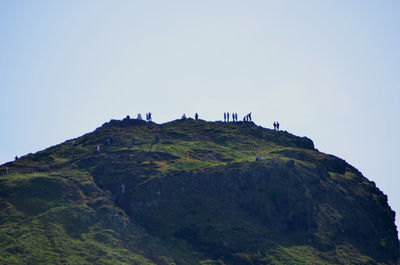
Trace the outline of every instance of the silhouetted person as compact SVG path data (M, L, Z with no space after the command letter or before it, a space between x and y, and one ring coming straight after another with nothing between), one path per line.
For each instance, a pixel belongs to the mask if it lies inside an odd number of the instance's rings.
M224 112L224 122L226 122L226 112Z
M227 114L227 122L229 122L229 116L230 116L228 111Z
M148 114L148 121L151 122L152 120L152 116L151 118L152 114L150 111Z
M252 121L251 115L251 111L248 115L249 115L249 120Z
M276 123L276 122L273 123L274 130L276 130L276 126L277 128Z
M236 112L235 114L235 118L236 122L238 121L238 117Z
M15 160L18 160L18 156L15 156Z
M182 120L186 120L186 115L184 113L181 118Z
M277 130L279 130L280 125L278 121L276 125L277 126Z
M138 120L142 120L142 117L140 113L139 113L137 117Z
M195 120L198 120L198 116L199 117L197 112L196 114L195 112Z

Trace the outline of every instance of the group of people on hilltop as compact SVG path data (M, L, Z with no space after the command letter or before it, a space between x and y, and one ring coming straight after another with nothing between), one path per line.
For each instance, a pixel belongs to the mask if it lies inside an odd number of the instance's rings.
M151 122L152 120L152 114L153 113L149 112L147 113L146 114L146 121ZM142 116L141 113L138 113L137 118L137 120L142 120ZM126 116L129 117L129 116L130 115Z
M232 117L232 121L234 122L236 121L237 123L238 119L238 114L236 113L232 113L231 116L229 112L224 112L224 122L229 122L230 120L230 116ZM249 113L248 114L244 116L243 121L245 122L252 121L251 114L251 112Z
M228 112L224 112L224 122L229 122L230 118L230 113ZM233 123L234 122L238 120L238 116L237 113L233 113L231 114L232 118Z
M229 122L231 117L233 122L238 121L238 115L239 114L235 113L224 112L224 122ZM251 112L249 113L243 117L243 122L247 122L252 121L252 114ZM153 113L150 112L146 113L146 120L149 122L153 121L152 120L152 114ZM274 121L273 126L275 131L280 129L280 125L278 121ZM184 114L181 116L181 120L185 120L187 119L186 114ZM198 121L199 117L198 113L195 113L194 117L196 121L197 119ZM142 117L140 113L139 113L137 117L138 120L142 120ZM100 152L99 151L100 148L98 146L96 151ZM125 118L130 119L129 115ZM16 161L18 158L19 157L16 157ZM113 140L111 139L110 139L111 141ZM108 144L110 144L109 141Z
M274 129L275 130L279 130L280 125L278 121L277 121L273 123Z
M152 120L152 114L153 113L150 112L146 113L146 120L149 122L153 121Z
M185 113L181 116L181 120L186 120L187 118ZM198 120L199 118L199 116L197 112L196 112L194 116L195 120Z
M239 114L235 113L224 112L224 122L229 122L230 120L230 118L233 122L237 122L238 120L238 115ZM243 121L245 122L252 121L251 112L249 113L243 117ZM146 121L151 122L152 120L152 114L153 113L149 112L147 113L146 114ZM181 116L181 120L185 120L187 119L186 114L184 114ZM197 119L198 121L199 117L198 112L197 114L196 112L194 117L196 121ZM142 120L142 117L140 113L139 113L137 117L138 120ZM128 114L127 118L130 118Z
M251 111L250 113L244 116L243 121L245 122L252 121L251 115Z
M153 113L149 112L147 113L146 114L146 121L151 122L152 120L152 114ZM142 115L139 113L138 112L137 118L138 120L142 120ZM130 115L126 116L129 117L129 116Z

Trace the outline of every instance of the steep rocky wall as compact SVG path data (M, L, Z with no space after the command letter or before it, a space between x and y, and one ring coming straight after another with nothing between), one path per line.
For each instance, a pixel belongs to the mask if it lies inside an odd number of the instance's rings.
M134 187L126 194L120 194L119 204L128 214L157 236L181 238L196 246L203 251L210 252L217 256L229 255L239 251L245 245L248 250L256 250L260 245L277 244L285 240L287 244L308 244L322 251L332 251L337 244L350 244L359 249L361 253L371 256L378 261L390 260L394 263L398 254L398 243L393 211L388 206L385 196L370 182L363 177L350 171L342 172L348 176L327 171L332 165L309 166L293 160L233 164L226 168L218 168L211 171L192 174L186 172L153 179Z

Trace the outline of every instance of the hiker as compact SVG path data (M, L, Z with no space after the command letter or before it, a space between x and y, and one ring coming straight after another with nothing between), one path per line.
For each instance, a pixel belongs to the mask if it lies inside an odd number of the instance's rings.
M277 130L279 130L280 125L278 121L277 122L276 127L277 125Z
M228 111L227 114L227 122L229 122L229 116L230 116Z
M112 145L110 144L114 141L113 140L112 136L111 136L107 137L105 144L106 144L106 146Z
M277 128L276 123L275 120L273 124L274 130L276 130L276 126Z
M198 116L199 117L197 112L196 114L195 112L195 120L198 120Z
M125 192L125 185L123 184L121 184L121 191L123 195Z
M232 121L235 122L235 113L232 113Z
M96 148L96 152L98 152L99 154L100 150L100 145L97 145Z
M148 114L149 122L153 121L152 120L152 116L151 118L152 113L150 111Z
M236 123L238 121L237 114L238 113L235 113L235 117Z
M127 114L126 119L129 120L130 118L129 114L128 116Z
M226 112L224 112L224 122L226 122Z
M248 115L249 115L249 120L252 121L251 115L251 111Z
M138 120L142 120L142 117L140 113L139 113L137 117Z
M186 120L186 115L184 113L181 118L182 120Z
M15 156L15 160L18 160L18 156Z
M246 116L243 117L243 122L246 122Z

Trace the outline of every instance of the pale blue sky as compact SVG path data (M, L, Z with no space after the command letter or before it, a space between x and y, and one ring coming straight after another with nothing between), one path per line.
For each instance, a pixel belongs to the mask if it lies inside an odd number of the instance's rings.
M294 1L237 1L233 0L173 1L150 0L136 1L11 1L1 0L0 5L0 164L19 156L37 151L91 131L111 118L136 117L137 113L151 111L156 122L165 122L180 117L184 112L191 117L195 111L208 120L221 120L224 111L238 112L240 116L251 111L257 124L270 128L274 120L279 120L282 128L297 135L310 137L320 151L341 157L356 167L389 196L390 206L400 214L400 180L398 176L400 122L398 117L400 105L400 1Z

